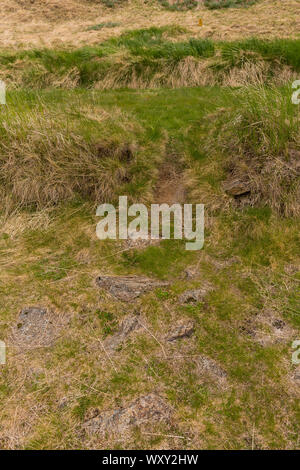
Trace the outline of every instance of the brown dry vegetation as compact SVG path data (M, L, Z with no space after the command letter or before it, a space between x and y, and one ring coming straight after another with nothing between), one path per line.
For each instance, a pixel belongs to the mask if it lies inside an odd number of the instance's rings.
M98 130L89 142L80 131L78 123L65 125L65 116L43 106L38 110L31 112L22 118L9 112L3 117L1 130L4 131L5 137L1 143L1 147L2 201L1 205L8 213L13 206L41 208L71 199L78 196L96 201L111 201L125 183L133 178L137 161L140 169L144 170L150 181L151 172L142 147L137 143L142 133L140 126L130 117L117 110L110 113L91 107L85 111L81 108L87 128L94 125ZM136 137L136 143L132 139L132 132ZM71 107L67 113L76 112ZM10 144L5 143L7 138Z
M0 7L0 15L2 19L0 26L0 40L2 48L11 47L65 47L99 43L105 39L118 35L125 30L172 24L177 24L188 29L192 34L202 38L225 39L232 40L251 36L262 37L297 37L300 31L299 0L263 0L248 8L217 10L209 10L200 4L198 9L184 12L171 12L164 9L155 1L143 2L139 0L129 0L128 4L123 5L114 9L107 8L97 1L81 0L33 0L29 1L15 0L2 0ZM104 28L98 31L86 31L89 26L108 21L121 24L114 28ZM198 22L199 18L203 18L203 27L199 27Z
M236 99L241 98L241 107L234 112L221 110L209 118L215 123L206 137L204 147L206 152L211 155L219 152L228 157L223 161L227 182L230 188L229 193L236 190L238 195L245 196L237 199L238 204L256 206L260 204L270 207L273 211L286 217L300 218L300 147L299 120L300 116L290 103L285 95L281 95L275 87L268 91L262 87L243 89L236 93ZM219 196L215 194L215 202ZM208 166L205 171L210 171Z

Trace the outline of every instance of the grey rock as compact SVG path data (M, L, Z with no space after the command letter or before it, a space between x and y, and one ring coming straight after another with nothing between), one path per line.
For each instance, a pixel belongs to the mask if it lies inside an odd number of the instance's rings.
M51 346L59 334L60 329L62 326L62 320L45 308L32 306L22 309L19 316L17 324L14 328L12 334L12 340L14 345L23 349L28 349L38 347L46 347Z
M105 435L105 433L122 435L135 427L142 427L147 425L150 423L169 423L170 421L172 412L169 406L162 397L155 393L151 393L140 397L124 408L119 408L115 410L105 411L93 418L88 420L84 423L84 429L89 434Z
M203 374L208 374L216 379L224 379L228 376L227 375L226 371L214 360L206 356L200 356L197 360L197 365L198 371L200 374L205 373Z
M101 288L105 289L112 295L116 298L122 301L129 302L134 300L141 295L156 288L161 287L167 286L169 284L166 282L153 280L148 278L142 278L135 276L98 276L96 280L96 284Z
M141 328L138 317L137 315L128 315L123 321L118 331L114 335L110 336L105 339L104 344L105 349L107 349L111 351L115 351L118 347L122 345L131 334L132 332Z
M233 178L235 179L230 179L225 182L223 186L224 189L226 193L230 195L235 197L239 197L250 193L250 186L248 182L242 181L237 178Z
M191 337L194 331L194 325L193 321L188 321L186 322L182 321L176 325L175 326L166 337L166 340L170 342L183 338L187 338Z
M199 302L203 302L207 294L213 289L211 285L207 284L205 284L200 288L198 289L188 290L181 294L179 298L179 302L182 304L189 304L193 303L195 304Z

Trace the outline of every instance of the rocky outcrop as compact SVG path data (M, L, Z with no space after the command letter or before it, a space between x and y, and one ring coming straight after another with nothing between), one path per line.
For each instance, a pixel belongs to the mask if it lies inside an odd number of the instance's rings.
M237 178L231 178L233 179L228 179L225 183L224 181L223 187L226 193L234 197L238 197L249 194L250 192L250 184Z
M52 312L45 308L32 306L22 309L19 315L16 326L13 329L11 338L13 345L24 350L38 347L46 347L51 346L59 335L62 327L66 320L56 315Z
M112 295L119 300L127 302L133 301L141 295L156 288L160 287L164 287L169 284L166 282L153 280L148 278L142 278L135 276L98 276L96 280L97 286L106 290Z
M95 416L84 423L84 430L89 434L94 434L105 435L106 433L110 434L117 434L121 436L133 429L135 427L139 427L148 426L149 423L169 423L170 421L172 412L170 407L162 397L155 393L152 393L138 398L126 407L107 411L94 413Z
M194 322L190 320L186 321L181 321L176 324L171 330L166 337L166 341L171 342L172 342L179 339L191 337L194 331Z
M141 328L138 317L137 315L128 315L123 321L118 331L113 335L106 338L104 342L104 347L111 352L116 351L127 339L133 332Z
M204 284L200 287L202 288L196 289L188 290L182 293L179 298L179 302L182 304L195 304L199 302L203 302L204 301L206 296L213 288L210 284Z

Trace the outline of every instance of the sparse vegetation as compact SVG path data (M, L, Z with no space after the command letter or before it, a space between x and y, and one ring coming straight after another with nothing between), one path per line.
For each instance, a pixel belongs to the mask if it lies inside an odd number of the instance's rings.
M127 0L101 0L101 3L107 7L110 8L116 8L120 6L124 6L125 3L126 5Z
M2 118L0 127L2 151L0 167L2 171L1 184L1 193L7 209L12 201L23 207L31 206L40 208L77 197L86 198L95 202L115 198L118 191L130 191L130 186L137 187L147 192L147 179L152 177L149 171L149 160L150 148L144 153L142 146L142 140L138 142L143 133L138 123L135 124L133 118L119 111L110 113L92 104L83 103L79 96L66 96L64 107L56 105L57 94L45 95L46 103L34 94L18 93L11 98L8 110L1 109ZM28 98L27 106L23 105ZM129 151L130 159L126 156Z
M131 87L131 88L195 86L208 85L237 85L267 83L282 84L293 78L300 69L299 55L300 41L287 39L270 41L253 39L226 43L194 38L183 41L178 39L184 32L181 27L171 26L161 28L153 27L149 29L137 30L124 33L119 37L108 40L97 46L67 51L60 51L43 49L18 52L14 54L0 54L0 62L3 66L1 77L14 88L27 87L42 89L51 87L72 89L77 87L114 88Z
M171 2L167 0L159 0L159 3L165 8L171 11L182 11L195 9L199 3L195 0L176 0L172 2Z
M241 7L245 7L250 6L256 3L257 3L258 0L204 0L204 5L210 9L216 9L229 8L236 7L234 8Z

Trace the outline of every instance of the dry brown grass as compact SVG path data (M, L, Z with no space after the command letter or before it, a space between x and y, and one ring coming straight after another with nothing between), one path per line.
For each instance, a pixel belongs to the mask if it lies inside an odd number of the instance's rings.
M132 137L132 130L137 137L141 128L133 119L116 109L110 113L98 108L86 108L81 110L81 121L71 120L65 127L66 115L45 108L15 115L13 111L7 111L2 120L1 129L5 136L1 141L1 157L0 161L2 185L1 184L2 209L7 213L18 207L34 206L40 208L78 197L87 198L96 202L113 200L121 187L136 177L132 169L135 164L146 169L145 158L139 144ZM85 134L87 130L86 125L98 130L94 139L86 139ZM118 131L113 132L117 125Z
M172 12L162 9L155 1L147 4L138 0L129 0L128 5L113 10L104 7L101 3L77 0L66 0L62 2L58 0L36 0L30 3L19 0L2 0L0 8L0 12L3 22L0 31L0 39L2 48L20 47L59 47L76 46L84 44L95 44L113 36L117 36L125 30L172 24L177 24L188 29L192 34L198 37L229 40L253 36L265 38L284 37L296 37L300 29L299 0L262 0L248 9L241 9L209 10L202 6L195 10L184 12ZM98 31L85 31L89 26L108 21L120 23L120 27L110 28L104 28ZM203 27L199 27L198 22L199 18L203 18Z
M240 206L266 206L272 209L275 213L288 217L300 217L300 152L299 111L289 101L289 89L284 94L273 88L269 90L259 86L238 91L234 96L240 104L235 110L231 109L227 115L223 108L213 115L209 117L210 129L205 138L204 150L215 157L204 167L200 164L196 172L199 178L214 173L221 180L234 181L246 188L244 197L239 197L225 196L226 187L219 192L210 184L206 182L196 184L197 178L194 171L189 170L190 185L193 189L194 195L199 197L199 191L207 191L206 200L211 209L229 206L231 202ZM222 176L222 166L224 171Z
M234 87L254 85L262 85L268 83L280 86L297 79L298 74L289 67L282 65L275 66L261 59L254 63L250 61L246 62L241 66L235 66L228 70L225 67L218 70L214 67L218 64L218 59L201 60L191 57L187 57L175 64L171 64L161 63L161 69L154 73L152 73L151 67L143 66L143 73L138 73L140 66L139 61L133 62L127 58L112 66L107 72L104 78L99 81L95 84L95 89L116 89L125 87L135 89L159 88L163 87L172 88L204 86L213 86L217 85ZM70 88L76 87L76 77L74 81L70 80ZM54 86L57 85L57 78L54 76Z
M112 60L105 72L99 71L99 78L95 78L90 86L99 90L106 90L124 88L137 89L172 88L206 86L227 86L234 87L269 84L280 86L298 79L298 73L288 66L279 63L275 64L262 59L257 55L253 55L255 61L245 61L242 66L225 67L219 55L210 59L199 59L189 56L182 59L175 64L163 60L154 62L150 65L145 65L142 58L135 58L122 54ZM17 60L13 65L4 66L0 72L0 77L11 89L34 88L38 90L48 88L61 88L71 90L81 86L79 69L75 66L66 71L50 72L42 64L27 60Z

